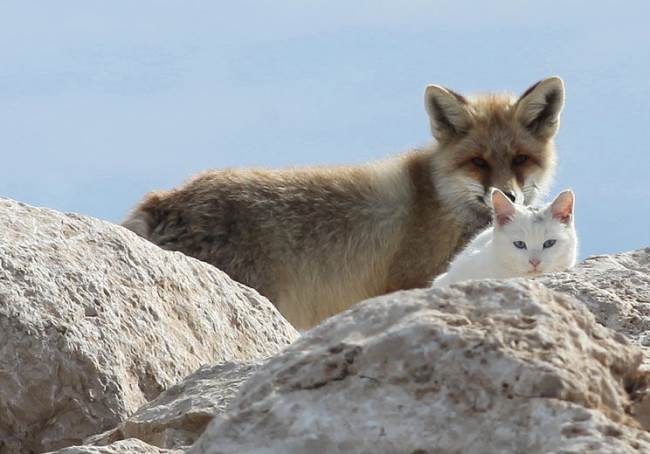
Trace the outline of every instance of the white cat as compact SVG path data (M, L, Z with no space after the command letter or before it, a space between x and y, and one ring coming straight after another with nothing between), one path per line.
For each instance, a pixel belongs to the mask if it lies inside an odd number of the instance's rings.
M431 284L437 287L468 279L499 278L534 276L542 273L562 271L575 265L577 252L577 237L574 222L574 193L569 190L562 191L552 203L545 207L538 208L514 204L501 191L494 189L490 195L493 209L493 225L480 233L452 261L446 273L439 275Z

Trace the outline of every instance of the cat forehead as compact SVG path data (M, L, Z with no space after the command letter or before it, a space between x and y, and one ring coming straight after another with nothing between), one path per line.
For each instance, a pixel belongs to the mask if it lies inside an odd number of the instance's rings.
M551 217L549 212L543 207L517 206L517 210L511 222L507 224L503 227L503 231L509 236L514 235L522 236L522 238L541 238L549 234L560 235L564 230L562 224Z
M532 207L526 206L526 212L527 216L533 224L540 224L544 223L549 220L546 212L543 208L537 207Z
M516 235L524 237L533 237L542 236L550 231L555 230L552 225L547 222L536 222L529 218L521 218L517 221L516 217L512 222L503 227L503 231L509 235Z
M518 206L517 211L518 217L523 220L526 220L534 224L540 224L545 223L549 219L545 210L545 207L521 206Z
M526 238L531 241L536 241L541 240L548 236L559 237L563 237L571 234L564 224L560 222L552 216L550 205L539 205L529 206L516 204L515 207L515 212L510 222L503 226L500 230L509 237L519 236L522 239Z
M545 214L545 208L547 207L535 206L523 206L523 207L528 214L532 216L543 218L544 212Z

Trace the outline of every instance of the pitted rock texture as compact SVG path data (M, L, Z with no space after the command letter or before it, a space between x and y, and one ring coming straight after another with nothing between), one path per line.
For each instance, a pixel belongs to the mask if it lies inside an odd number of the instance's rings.
M166 252L123 228L91 218L31 207L6 199L0 199L0 453L33 453L78 444L87 436L115 427L141 406L203 365L226 360L248 360L262 358L275 354L297 337L297 333L270 303L256 292L233 281L217 269L178 253Z
M644 384L645 376L639 370L642 353L622 336L598 324L583 303L528 280L480 281L443 288L402 292L364 302L312 329L262 367L244 385L226 413L216 417L188 454L209 454L243 452L266 453L447 453L650 452L650 438L628 411L632 403L628 391Z
M147 444L137 439L127 439L129 440L119 441L110 445L98 447L96 446L75 446L61 449L48 454L182 454L183 450L175 450L161 449Z
M650 247L641 250L611 255L603 255L590 257L570 271L543 276L537 280L550 288L573 295L586 304L601 324L627 336L632 341L645 347L650 347ZM646 350L646 367L650 367L650 350Z
M262 363L256 361L243 363L237 362L226 362L211 366L204 366L178 384L161 393L158 397L141 408L117 428L97 436L89 437L84 443L100 445L108 444L122 439L135 438L162 448L181 448L190 447L203 432L214 416L224 412L238 391L240 387Z

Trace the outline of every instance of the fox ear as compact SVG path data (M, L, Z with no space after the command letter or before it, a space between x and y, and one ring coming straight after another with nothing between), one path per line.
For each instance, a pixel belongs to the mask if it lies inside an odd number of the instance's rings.
M562 79L556 76L540 81L526 90L516 103L516 109L515 114L518 120L534 135L541 139L547 140L552 138L556 133L560 124L560 116L564 103L564 85Z
M574 203L575 199L574 194L571 190L565 190L559 194L551 204L549 208L553 218L564 224L570 224L573 220Z
M448 141L457 135L462 134L467 131L470 125L470 119L469 114L466 108L467 100L460 95L446 88L436 85L427 85L425 92L425 106L430 120L433 136L440 142Z
M508 224L512 219L515 213L515 207L508 197L501 191L497 189L493 189L491 193L491 198L495 221L498 226L502 226Z

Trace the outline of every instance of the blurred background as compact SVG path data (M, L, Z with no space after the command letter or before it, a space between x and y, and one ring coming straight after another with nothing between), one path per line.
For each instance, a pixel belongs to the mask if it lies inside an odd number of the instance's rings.
M557 143L561 165L551 194L570 186L577 193L577 223L581 236L581 257L650 246L650 147L646 133L650 128L650 51L649 2L571 1L521 2L353 1L87 1L43 2L13 0L0 2L0 194L29 204L82 213L118 223L146 191L174 187L199 170L226 167L279 167L303 165L357 163L390 155L431 141L422 93L427 83L443 84L463 94L491 90L521 93L538 79L558 74L566 81L567 99Z

